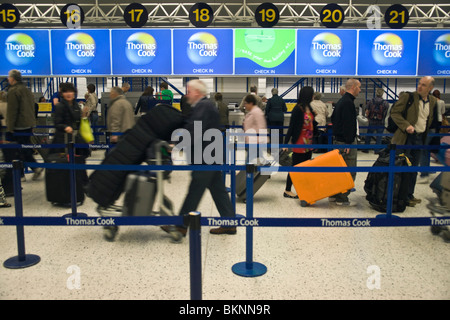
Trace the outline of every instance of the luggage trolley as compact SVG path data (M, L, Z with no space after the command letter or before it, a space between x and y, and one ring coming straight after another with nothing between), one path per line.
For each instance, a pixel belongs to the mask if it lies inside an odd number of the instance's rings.
M433 192L437 195L437 199L429 199L430 203L426 205L430 211L431 215L435 217L446 217L450 216L450 172L442 172L440 175L439 180L435 180L431 185ZM431 233L434 235L438 235L442 237L446 243L450 243L450 231L447 226L433 225L431 227Z
M164 181L169 180L171 171L167 170L153 170L151 171L142 171L131 173L127 176L125 184L125 192L122 210L122 216L147 216L151 215L174 216L173 203L164 193ZM166 141L156 140L147 151L147 163L151 165L171 164L171 156L170 154L171 148ZM118 226L104 227L104 238L109 241L114 241L118 231ZM169 233L174 242L180 242L182 238L181 233L177 230L175 226L171 226Z

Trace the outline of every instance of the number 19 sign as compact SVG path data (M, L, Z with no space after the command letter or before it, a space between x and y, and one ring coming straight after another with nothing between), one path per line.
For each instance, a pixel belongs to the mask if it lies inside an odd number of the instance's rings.
M278 23L280 15L278 9L274 4L270 3L263 3L257 7L255 11L255 19L256 21L261 27L268 28L275 26Z

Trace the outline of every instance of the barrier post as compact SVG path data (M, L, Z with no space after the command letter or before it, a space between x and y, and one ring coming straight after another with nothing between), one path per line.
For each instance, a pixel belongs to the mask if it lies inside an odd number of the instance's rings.
M24 226L18 222L16 225L17 240L18 252L18 256L15 256L8 259L3 264L5 268L14 269L19 269L29 267L34 265L40 262L40 257L36 255L30 254L25 254ZM21 174L23 166L22 162L17 160L13 160L13 176L14 196L15 214L16 218L20 220L23 216L22 193L21 178Z
M231 156L232 164L231 164L231 160L230 162L229 164L233 166L233 167L230 171L230 196L234 212L236 212L236 172L235 168L236 164L236 150L237 148L236 143L236 138L237 137L233 136L232 149L231 153L232 152Z
M395 172L394 174L393 168L395 167L395 163L396 151L397 147L394 143L389 146L389 169L388 174L387 199L386 214L382 214L375 216L378 218L399 218L398 216L394 215L392 215L393 203L393 199L394 177Z
M67 214L62 217L87 217L87 214L79 212L78 214L77 210L77 206L76 175L76 171L74 168L70 168L69 174L70 176L70 182L71 204L71 214ZM69 162L71 165L75 164L75 160L74 143L70 142L68 145Z
M333 140L332 125L328 124L327 125L327 131L328 145L332 145L333 144ZM330 151L333 149L328 148L328 151Z
M190 259L190 280L191 296L191 300L202 300L202 284L201 249L201 214L198 212L189 212L189 237Z
M267 272L266 266L260 263L253 261L253 226L246 226L246 261L238 263L232 266L232 270L236 275L247 277L255 277L263 275ZM253 184L254 174L256 171L256 166L253 164L247 164L246 167L246 219L253 219Z

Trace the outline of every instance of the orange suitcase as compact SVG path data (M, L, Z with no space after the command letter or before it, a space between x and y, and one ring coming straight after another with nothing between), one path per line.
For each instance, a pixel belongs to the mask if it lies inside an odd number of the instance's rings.
M301 202L302 207L313 204L317 201L336 194L346 192L354 187L354 182L349 172L289 172L294 187ZM313 159L300 163L294 167L348 167L338 150L332 150Z

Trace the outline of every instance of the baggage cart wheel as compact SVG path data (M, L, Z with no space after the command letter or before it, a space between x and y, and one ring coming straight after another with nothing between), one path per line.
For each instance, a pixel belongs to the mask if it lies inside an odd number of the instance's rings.
M450 230L447 229L447 228L443 228L445 229L441 231L440 235L446 243L450 243Z
M432 234L435 235L439 235L439 234L442 230L443 229L439 226L431 226L431 230L430 228Z
M118 231L118 226L109 226L103 228L104 232L104 239L110 242L112 242L114 241Z
M300 201L301 207L306 207L310 206L310 204L303 200Z

